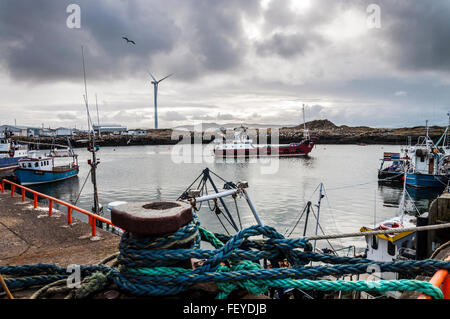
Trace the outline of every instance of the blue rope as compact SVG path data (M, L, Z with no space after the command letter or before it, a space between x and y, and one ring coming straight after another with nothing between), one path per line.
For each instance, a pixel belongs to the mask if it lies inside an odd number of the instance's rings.
M102 273L121 290L137 296L160 295L174 295L186 290L196 283L214 282L224 289L222 296L227 296L232 288L244 287L250 291L261 291L283 280L296 285L300 283L288 280L314 279L326 276L337 276L370 273L374 265L378 266L381 272L392 272L431 275L439 269L450 270L450 262L435 260L388 262L376 262L367 259L336 256L311 252L311 244L306 238L296 239L287 239L270 226L252 226L242 230L233 236L216 236L214 245L218 248L213 250L199 249L201 240L212 240L212 234L201 228L198 218L194 213L193 221L172 234L159 237L136 239L131 237L127 232L123 235L119 245L118 269L102 265L81 265L81 273L83 277L98 272ZM50 283L70 276L64 267L48 264L37 264L20 266L0 266L0 273L9 276L21 276L17 278L7 278L6 283L11 290ZM261 259L278 260L287 259L293 268L261 269L258 263ZM206 259L203 265L194 270L173 267L173 265L191 258ZM192 242L191 248L181 249L170 249L172 244ZM252 241L250 237L262 235L267 239L263 244ZM313 260L328 264L316 266L305 266ZM216 240L221 238L222 244ZM257 287L258 283L264 286Z

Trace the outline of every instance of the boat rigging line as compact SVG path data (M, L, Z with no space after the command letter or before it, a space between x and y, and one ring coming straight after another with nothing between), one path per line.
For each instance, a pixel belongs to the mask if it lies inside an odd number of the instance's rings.
M95 134L89 110L88 96L86 76L85 60L84 55L84 48L85 47L81 46L82 60L83 73L85 93L84 98L87 114L88 125L89 135L89 144L88 149L92 154L92 160L88 160L88 163L91 167L90 173L94 191L94 205L92 208L93 212L98 215L102 215L100 208L98 196L97 184L96 173L96 169L99 163L95 153L100 149L96 145L95 138ZM97 220L97 226L103 229L103 223Z

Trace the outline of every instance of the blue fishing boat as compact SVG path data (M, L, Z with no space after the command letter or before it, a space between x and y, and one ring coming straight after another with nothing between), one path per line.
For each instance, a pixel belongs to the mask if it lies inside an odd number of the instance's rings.
M30 156L24 159L19 160L18 165L19 166L15 172L15 174L21 185L31 185L49 183L63 180L77 176L79 172L79 168L77 156L70 147L65 150L52 150L47 156L41 156L36 152L30 152Z
M448 163L450 162L450 153L446 152L446 148L444 145L438 146L445 136L444 141L449 139L447 138L448 126L444 133L436 144L430 139L428 132L428 122L426 129L427 131L426 136L419 137L418 142L415 146L409 145L404 151L404 157L408 159L408 170L406 179L406 183L408 186L420 188L444 188L447 186L450 179L450 172Z

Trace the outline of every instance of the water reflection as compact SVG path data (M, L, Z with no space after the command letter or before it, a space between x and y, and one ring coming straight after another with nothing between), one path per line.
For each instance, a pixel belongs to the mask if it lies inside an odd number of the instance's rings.
M63 198L67 201L71 203L75 203L78 197L80 189L80 184L78 176L72 178L61 181L55 183L51 183L36 185L32 185L28 187L32 189L44 194L49 194L56 198Z
M378 189L380 194L381 194L383 201L383 205L386 207L396 207L398 208L401 201L402 196L403 192L403 187L400 185L396 185L390 184L388 185L379 183Z
M405 206L406 212L413 215L417 215L428 211L430 205L433 200L440 196L445 189L433 188L416 188L407 186L406 189L407 193L405 196ZM400 184L381 184L380 182L378 189L382 197L384 206L399 208L400 212L400 206L403 194L403 186Z

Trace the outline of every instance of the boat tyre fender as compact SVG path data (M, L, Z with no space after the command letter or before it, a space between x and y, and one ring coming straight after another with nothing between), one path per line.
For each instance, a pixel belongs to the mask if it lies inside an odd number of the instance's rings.
M14 157L15 151L16 150L12 149L9 151L9 156L12 157Z
M388 222L380 224L380 227L379 225L380 230L387 230L393 228L400 228L401 226L401 224L397 222Z

